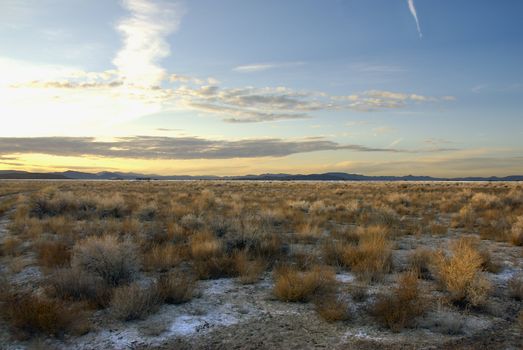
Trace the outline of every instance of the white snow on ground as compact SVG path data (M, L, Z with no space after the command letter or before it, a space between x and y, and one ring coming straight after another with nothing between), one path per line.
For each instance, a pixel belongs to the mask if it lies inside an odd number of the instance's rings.
M350 283L354 281L355 280L355 276L353 274L347 273L338 273L340 274L336 274L336 280L341 283Z
M233 325L263 315L263 307L249 303L249 298L257 299L262 298L259 293L265 293L271 285L268 281L262 281L256 285L244 286L240 285L233 279L224 279L204 281L200 281L201 296L188 303L180 305L165 305L156 313L145 320L119 325L123 328L109 331L105 330L90 333L75 340L74 348L83 349L106 348L117 349L126 349L141 344L156 345L169 340L203 333L216 327ZM147 336L142 329L152 324L158 325L160 334ZM231 294L238 295L236 299L230 299Z

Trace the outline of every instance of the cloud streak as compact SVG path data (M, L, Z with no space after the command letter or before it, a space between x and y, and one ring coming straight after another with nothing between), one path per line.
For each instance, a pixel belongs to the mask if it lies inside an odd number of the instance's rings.
M170 54L170 48L165 38L178 28L183 11L178 3L155 0L123 0L122 4L129 12L129 16L119 22L116 28L123 38L123 46L114 59L113 63L126 83L139 86L157 86L166 76L165 70L159 65L159 61Z
M272 157L282 157L294 154L321 151L349 150L359 152L386 152L391 153L410 152L389 148L378 148L349 144L341 144L321 138L309 138L298 140L286 140L275 138L266 139L216 140L194 137L135 136L116 138L113 142L98 141L93 137L44 137L22 138L0 138L0 157L25 154L45 154L49 155L81 157L88 156L116 158L181 160L194 159L222 159Z
M408 0L408 3L409 9L416 23L418 33L420 38L422 38L422 33L418 17L416 9L414 2L414 0Z

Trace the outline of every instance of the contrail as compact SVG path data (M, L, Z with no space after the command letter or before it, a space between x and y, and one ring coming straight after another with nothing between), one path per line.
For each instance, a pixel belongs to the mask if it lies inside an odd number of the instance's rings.
M417 28L420 38L422 38L422 34L418 18L416 9L415 7L414 0L408 0L408 4L410 11L416 22Z

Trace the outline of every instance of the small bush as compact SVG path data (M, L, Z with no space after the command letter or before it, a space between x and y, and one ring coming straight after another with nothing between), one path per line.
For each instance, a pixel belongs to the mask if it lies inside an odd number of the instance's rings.
M167 244L153 246L151 249L144 254L144 266L145 270L152 271L166 271L178 265L183 259L181 247L177 246L165 243Z
M55 296L66 300L83 301L87 301L96 306L101 307L107 306L110 295L110 288L107 286L102 278L76 269L67 268L58 270L49 278L48 283L51 289L51 293Z
M519 246L523 246L523 216L519 216L517 220L512 226L511 233L511 242L515 245Z
M143 287L136 283L133 284L116 288L113 292L111 303L111 311L113 316L118 319L124 321L128 321L138 319L142 319L146 316L156 311L160 302L160 297L157 290L156 285L145 287Z
M206 259L219 253L221 249L221 245L220 241L215 238L211 233L205 232L196 234L191 237L190 246L191 254L193 258L198 259Z
M473 306L480 306L485 302L490 291L489 283L482 273L482 268L483 260L473 241L467 238L463 238L453 242L451 246L451 256L447 257L441 250L434 255L435 272L440 282L450 294L450 299L457 304L469 304Z
M260 278L262 274L265 270L267 266L266 262L260 258L256 259L249 259L246 251L242 251L235 254L234 258L235 268L239 276L239 279L242 284L251 284L257 282Z
M391 244L387 237L387 229L382 226L370 226L361 233L358 246L349 245L345 245L341 257L342 264L348 267L363 280L374 281L378 280L382 277L384 273L388 273L391 269L392 265L392 255Z
M398 286L389 294L381 296L376 302L373 307L373 314L383 325L394 331L398 331L408 326L410 326L415 318L424 314L427 308L426 303L421 294L418 277L416 271L410 271L401 275L398 282Z
M191 300L194 296L195 282L193 278L185 274L179 273L172 273L165 276L160 277L158 284L158 292L161 300L169 304L179 304L187 302Z
M73 325L73 313L60 301L46 298L29 293L24 292L22 293L6 293L2 304L1 311L2 315L18 337L22 339L26 339L36 335L44 335L58 337L71 330ZM78 312L74 312L74 317L82 316Z
M514 299L519 301L523 301L523 274L519 274L521 275L515 275L509 280L508 284L508 288L509 296Z
M431 279L432 277L430 269L433 252L432 250L424 248L417 248L409 257L409 268L414 271L418 272L418 277L424 279Z
M336 286L335 274L333 270L325 267L317 266L307 271L300 271L294 268L287 266L278 268L275 272L275 284L273 290L276 297L282 301L293 302L304 302L309 301L314 297L331 291Z
M334 322L348 320L349 318L349 312L347 304L342 300L334 295L327 298L322 298L322 300L318 300L315 302L316 306L316 311L322 318L328 322Z
M40 265L46 267L63 267L69 265L71 257L71 250L68 245L61 241L51 240L44 240L36 244L36 247L38 259Z
M139 264L137 250L134 244L128 240L120 242L115 237L106 235L101 237L91 237L77 243L73 249L72 266L78 269L101 277L104 281L110 285L115 286L132 281L135 277L139 269Z
M197 275L199 279L215 279L227 277L233 277L237 276L237 273L234 258L228 255L224 254L219 254L221 255L214 256L204 259L197 259L193 261L193 268Z

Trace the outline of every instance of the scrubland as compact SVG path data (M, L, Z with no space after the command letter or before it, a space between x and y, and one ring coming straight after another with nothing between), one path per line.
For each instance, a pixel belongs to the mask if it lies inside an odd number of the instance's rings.
M523 185L516 183L456 183L230 182L222 181L156 182L0 181L0 343L7 348L39 347L44 348L311 348L316 347L361 349L384 348L518 348L522 346L523 318Z

